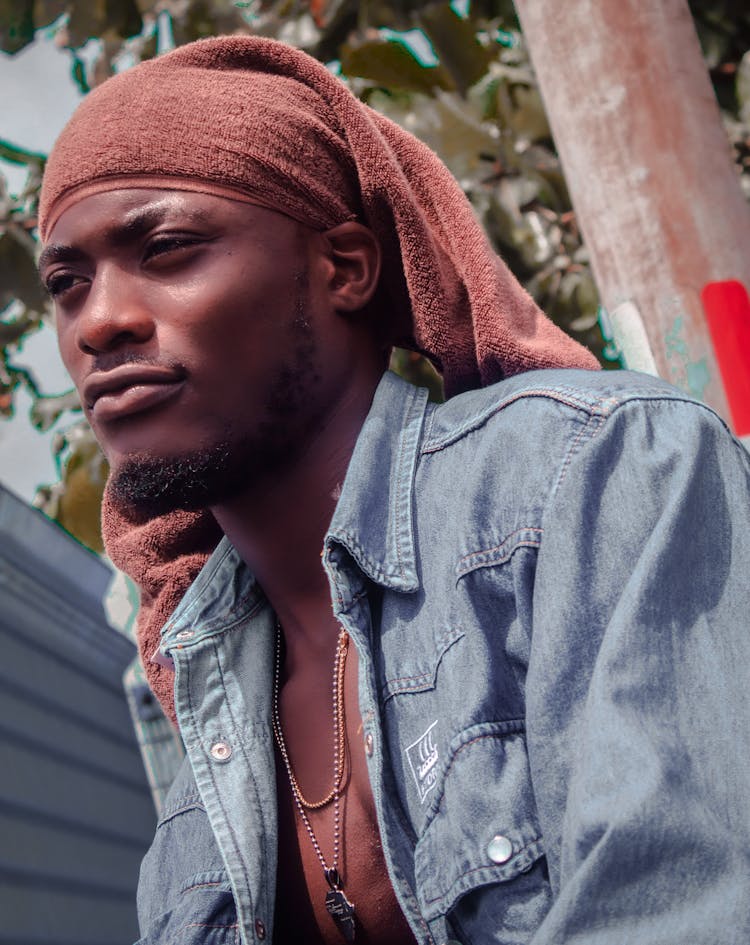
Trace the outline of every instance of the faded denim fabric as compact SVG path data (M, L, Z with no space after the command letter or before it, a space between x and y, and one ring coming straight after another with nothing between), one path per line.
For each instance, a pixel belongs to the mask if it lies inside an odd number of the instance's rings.
M368 766L390 879L418 942L520 945L745 945L750 941L750 458L711 411L656 378L621 372L532 372L434 406L422 392L387 373L362 430L325 543L324 557L335 612L359 650L359 711L374 748ZM176 705L188 755L143 868L139 900L143 943L269 943L273 935L277 832L273 748L270 719L274 617L263 593L227 541L222 542L164 630L162 652L174 661Z

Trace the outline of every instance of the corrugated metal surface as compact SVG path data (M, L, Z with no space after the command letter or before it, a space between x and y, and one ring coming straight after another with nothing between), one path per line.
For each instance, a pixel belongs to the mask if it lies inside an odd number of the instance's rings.
M154 832L154 810L122 686L122 674L135 655L132 643L107 625L101 602L111 574L103 563L36 512L0 487L0 944L7 945L130 945L137 936L134 899L140 860Z

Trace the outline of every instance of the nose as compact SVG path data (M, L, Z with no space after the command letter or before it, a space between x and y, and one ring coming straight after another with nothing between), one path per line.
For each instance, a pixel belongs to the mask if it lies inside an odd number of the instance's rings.
M78 348L85 354L99 354L128 345L141 345L152 337L155 325L151 311L135 277L113 265L98 269L87 294L85 303L77 318L76 341Z

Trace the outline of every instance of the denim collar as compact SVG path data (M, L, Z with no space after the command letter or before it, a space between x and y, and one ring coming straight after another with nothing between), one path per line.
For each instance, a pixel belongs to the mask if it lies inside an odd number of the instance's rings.
M386 372L377 388L370 411L359 435L324 545L324 555L333 571L339 569L340 549L344 549L366 576L376 583L398 591L411 592L419 588L413 525L414 479L427 403L427 391L414 387L391 372ZM162 630L162 652L171 641L183 638L195 642L249 613L263 601L263 595L251 572L227 538L223 538Z
M427 404L427 391L413 386L391 372L386 372L377 388L370 411L359 435L347 472L340 497L325 539L324 554L330 563L335 564L337 546L343 547L371 580L393 590L411 592L419 588L413 524L413 499L415 474Z

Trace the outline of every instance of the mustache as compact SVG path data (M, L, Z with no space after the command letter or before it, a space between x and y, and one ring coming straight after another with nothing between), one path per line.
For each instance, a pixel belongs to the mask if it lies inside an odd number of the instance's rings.
M107 372L126 365L134 364L145 365L177 371L184 371L184 366L178 361L172 358L164 359L136 352L102 352L95 356L90 373L99 372Z

